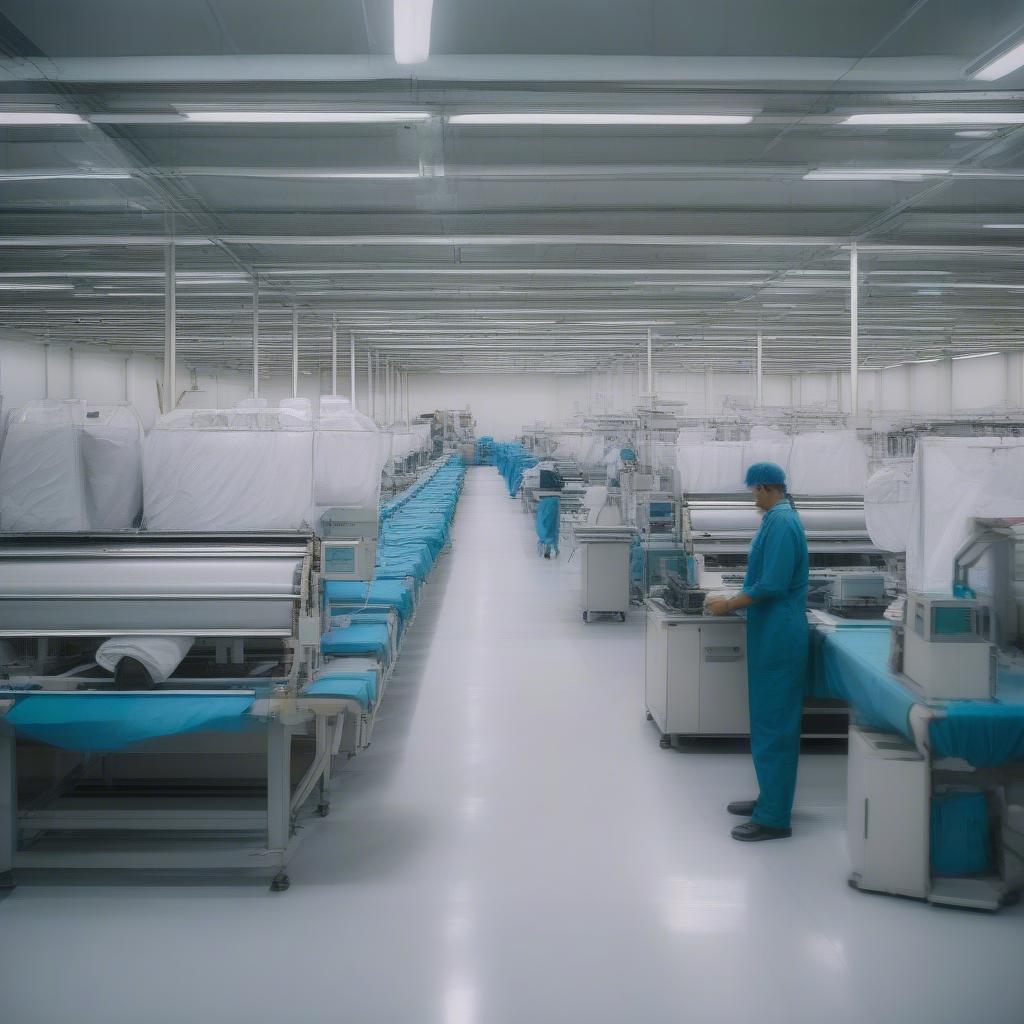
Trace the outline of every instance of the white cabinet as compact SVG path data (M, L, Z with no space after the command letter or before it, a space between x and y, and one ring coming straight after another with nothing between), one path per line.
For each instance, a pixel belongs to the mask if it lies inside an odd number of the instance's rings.
M628 534L624 541L601 540L595 541L584 541L579 537L583 530L577 530L577 538L581 540L581 600L584 620L592 613L610 613L617 614L624 619L629 606L629 574L630 544Z
M852 871L851 882L860 889L923 898L929 894L929 839L930 767L918 751L899 736L867 730L855 726L850 728L847 791L847 838Z
M749 734L749 716L747 696L745 623L742 619L686 616L673 612L657 601L648 601L645 676L645 699L648 712L665 738L677 735L731 736Z

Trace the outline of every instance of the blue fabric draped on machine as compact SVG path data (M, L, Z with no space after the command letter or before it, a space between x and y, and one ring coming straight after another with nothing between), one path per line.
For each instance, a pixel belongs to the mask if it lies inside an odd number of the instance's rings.
M34 693L19 697L4 719L21 736L69 750L85 752L116 751L153 738L207 730L241 731L261 726L246 716L255 699L252 694L182 694L178 693L116 694L95 692L83 693Z
M355 582L328 582L324 588L325 628L321 643L322 653L328 656L372 656L387 665L413 611L418 584L424 581L449 541L451 526L465 477L465 469L459 456L453 455L435 471L419 480L407 490L382 506L375 577L370 584ZM397 624L389 622L387 616L392 609L398 617ZM336 610L345 625L331 621Z
M923 700L888 669L891 630L888 626L851 626L812 635L811 692L841 698L850 704L859 723L868 727L900 734L912 741L914 736L908 719L911 708ZM945 715L930 722L931 749L936 756L961 758L977 768L993 767L1010 761L1024 760L1024 673L1000 666L994 701L951 701L938 705Z
M521 443L495 444L496 454L496 465L507 484L509 496L513 498L517 496L522 483L523 474L525 470L538 464L538 460L523 447Z

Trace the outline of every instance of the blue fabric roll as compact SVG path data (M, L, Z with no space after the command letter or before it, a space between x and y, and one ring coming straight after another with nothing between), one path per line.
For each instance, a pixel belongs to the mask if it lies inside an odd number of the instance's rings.
M19 699L4 719L19 735L64 749L85 752L115 751L154 738L207 730L240 731L263 726L245 717L254 702L254 695L131 694L35 694Z
M321 640L321 653L328 655L370 655L386 662L390 659L391 633L387 625L354 621L351 625L344 627L335 627L325 632Z
M393 607L403 619L407 620L412 614L414 606L414 586L405 580L378 579L369 584L345 581L330 581L325 584L325 595L328 603L363 604Z

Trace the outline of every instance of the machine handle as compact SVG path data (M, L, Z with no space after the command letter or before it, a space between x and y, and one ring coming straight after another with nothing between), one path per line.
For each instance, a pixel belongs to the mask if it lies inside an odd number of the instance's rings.
M712 662L728 662L741 660L743 656L743 649L739 646L704 646L704 655L705 661Z

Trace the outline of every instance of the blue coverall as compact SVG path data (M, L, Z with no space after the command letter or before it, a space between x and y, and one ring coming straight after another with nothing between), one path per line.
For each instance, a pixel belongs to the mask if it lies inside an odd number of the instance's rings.
M751 747L760 793L751 819L754 823L778 829L789 829L796 782L809 636L806 609L808 582L808 550L802 522L789 500L783 499L767 512L751 547L743 592L755 602L747 609L747 649Z

